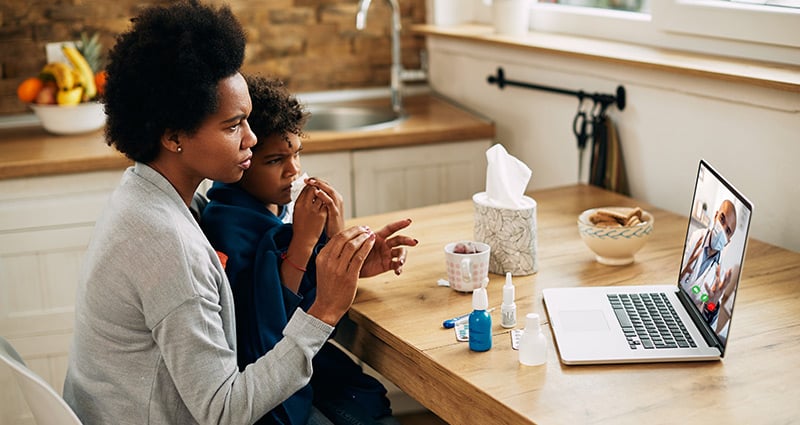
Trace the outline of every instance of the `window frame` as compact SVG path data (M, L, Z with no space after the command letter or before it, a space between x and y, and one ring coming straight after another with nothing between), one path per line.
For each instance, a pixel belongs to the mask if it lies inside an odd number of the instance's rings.
M717 0L650 0L650 13L643 13L548 3L540 3L530 0L530 30L566 34L704 54L720 55L748 60L766 61L796 66L800 65L800 30L780 31L780 28L800 28L800 10L773 6L763 6L757 9L778 9L784 12L781 17L774 19L775 11L764 14L752 12L757 7L750 5L736 5L732 7L710 7L704 3L729 3ZM736 24L734 28L748 28L748 34L736 34L729 39L723 35L708 36L713 27L706 24L711 21L726 22L727 16L747 16L748 25ZM777 33L786 36L787 41L769 43L758 39L758 25L774 28L765 37L773 37ZM478 21L491 24L491 5L479 1L474 15ZM692 27L681 23L683 14L696 10L703 10L703 18ZM757 20L752 16L760 16Z
M652 15L656 25L666 31L713 37L719 37L747 42L753 42L798 48L800 43L800 9L716 0L654 0ZM684 19L689 15L693 19Z

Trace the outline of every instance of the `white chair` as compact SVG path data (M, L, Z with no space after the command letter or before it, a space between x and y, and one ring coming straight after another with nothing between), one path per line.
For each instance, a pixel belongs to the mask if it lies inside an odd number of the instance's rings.
M81 425L81 421L61 397L46 381L29 369L16 351L6 339L0 336L0 359L10 367L20 387L30 409L38 425Z

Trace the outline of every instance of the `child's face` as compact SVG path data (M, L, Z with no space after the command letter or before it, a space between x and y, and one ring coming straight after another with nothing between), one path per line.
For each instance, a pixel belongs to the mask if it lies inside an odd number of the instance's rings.
M253 156L250 168L245 172L239 184L245 190L267 206L288 204L291 200L291 184L301 173L301 169L299 156L302 149L301 139L296 135L290 133L286 135L291 142L291 148L282 134L274 134L262 141L263 144L253 151Z

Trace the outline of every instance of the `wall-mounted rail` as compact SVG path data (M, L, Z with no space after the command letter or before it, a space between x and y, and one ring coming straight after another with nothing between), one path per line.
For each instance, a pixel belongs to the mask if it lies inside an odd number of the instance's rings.
M504 68L498 67L496 75L490 75L487 79L488 84L497 84L498 88L503 89L507 86L513 86L546 91L568 95L576 96L581 102L585 99L591 99L594 103L600 107L600 112L605 111L608 106L615 104L619 110L624 110L626 103L626 94L623 86L617 86L616 95L597 93L588 93L582 90L575 91L571 90L541 85L505 79Z

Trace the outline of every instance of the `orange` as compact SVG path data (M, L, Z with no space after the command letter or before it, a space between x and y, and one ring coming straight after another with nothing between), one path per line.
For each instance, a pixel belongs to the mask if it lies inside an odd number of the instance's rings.
M36 98L39 92L42 88L44 84L42 80L37 77L31 77L26 79L18 86L17 91L17 95L19 99L23 102L28 103L33 102Z
M104 93L105 86L107 74L105 70L101 70L96 73L94 77L98 95L103 95Z

